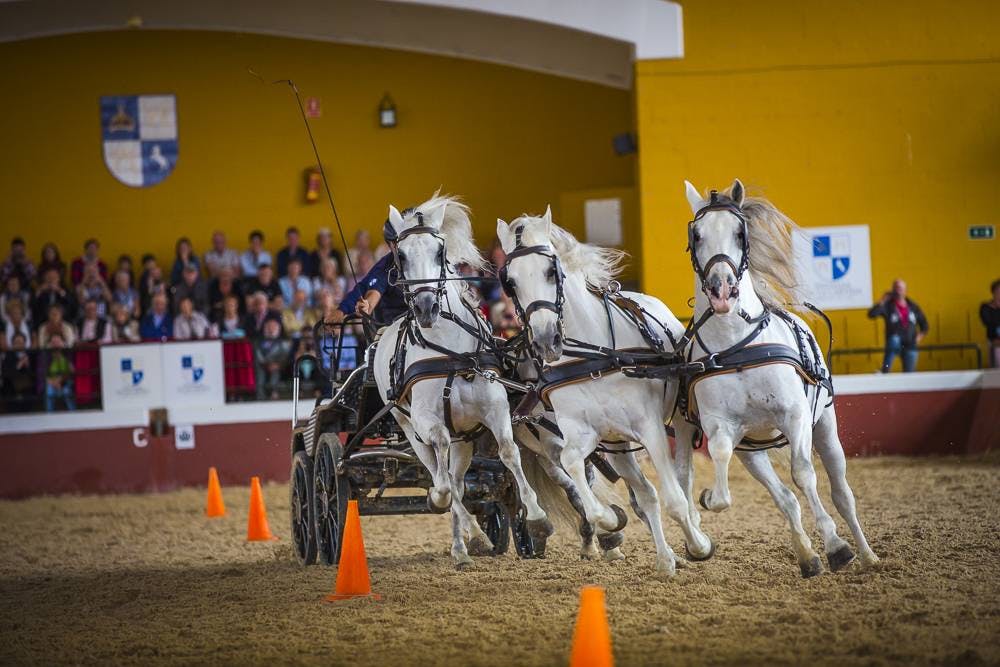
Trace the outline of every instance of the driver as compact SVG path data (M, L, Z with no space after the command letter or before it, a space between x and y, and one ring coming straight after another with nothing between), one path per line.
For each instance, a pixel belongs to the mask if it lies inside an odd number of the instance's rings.
M333 323L342 322L346 316L354 313L370 315L379 323L389 323L405 313L408 308L402 289L390 282L390 272L394 267L394 247L396 240L396 234L387 218L383 231L385 241L393 250L378 260L369 272L345 295L333 317Z

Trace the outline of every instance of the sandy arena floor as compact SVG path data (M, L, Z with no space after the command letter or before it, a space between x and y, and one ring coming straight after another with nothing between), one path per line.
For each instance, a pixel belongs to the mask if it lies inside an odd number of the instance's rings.
M732 472L735 507L722 515L705 514L703 525L720 546L715 559L683 568L672 582L652 580L652 542L634 519L628 529L624 563L580 562L574 541L565 536L552 544L547 560L478 559L474 571L456 572L448 555L448 516L363 518L373 582L384 601L320 602L333 585L334 568L302 568L294 562L289 541L287 487L273 484L265 489L271 525L282 541L272 544L244 542L248 488L224 489L230 516L213 522L202 517L203 490L144 496L43 498L0 505L0 664L209 664L317 663L341 665L565 665L580 585L594 583L605 586L618 665L689 664L1000 664L1000 458L985 460L912 460L892 458L851 462L850 472L870 541L884 561L878 569L800 579L783 522L766 493L734 462ZM698 489L710 478L708 463L700 461ZM667 526L675 550L682 549L679 529Z

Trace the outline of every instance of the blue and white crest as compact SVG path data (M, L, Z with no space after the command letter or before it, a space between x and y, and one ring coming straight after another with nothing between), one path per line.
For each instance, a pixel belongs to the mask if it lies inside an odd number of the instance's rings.
M814 269L825 279L836 281L845 277L849 271L851 263L850 242L850 235L845 234L841 235L819 235L812 238L812 253Z
M130 358L122 358L120 364L122 379L125 385L131 387L137 387L142 381L144 377L144 372L140 366L139 362Z
M128 96L103 96L100 100L100 106L104 161L110 172L121 182L131 187L149 187L162 181L175 169L178 156L178 140L175 95L132 95Z
M199 383L202 379L204 375L204 361L201 355L184 355L181 359L182 372L191 372L191 383Z

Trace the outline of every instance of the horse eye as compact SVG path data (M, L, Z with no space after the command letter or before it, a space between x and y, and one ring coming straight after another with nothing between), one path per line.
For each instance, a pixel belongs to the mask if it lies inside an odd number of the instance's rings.
M398 254L399 261L402 263L406 261L406 254L400 251Z
M693 233L693 237L695 242L700 242L701 238L701 236L697 231Z
M741 230L737 232L737 239L741 241L745 240L744 239L744 234L742 230Z
M546 272L546 278L550 280L554 279L556 274L555 273L555 269L554 267L550 267Z

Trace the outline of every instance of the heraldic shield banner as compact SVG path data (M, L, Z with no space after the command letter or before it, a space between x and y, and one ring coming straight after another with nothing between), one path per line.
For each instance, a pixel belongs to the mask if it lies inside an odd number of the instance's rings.
M105 96L100 98L100 108L103 142L103 154L105 163L111 174L124 184L134 187L149 187L163 181L175 168L178 156L178 143L176 109L176 99L174 95L134 95L130 96Z

